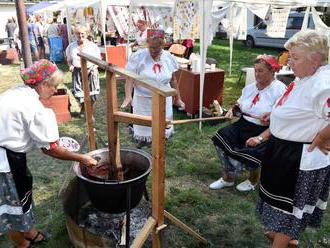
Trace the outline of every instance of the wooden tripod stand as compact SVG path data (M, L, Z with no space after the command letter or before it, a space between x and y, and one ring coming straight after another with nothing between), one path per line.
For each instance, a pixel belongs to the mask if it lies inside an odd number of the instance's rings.
M165 162L165 129L168 122L165 118L166 97L176 95L176 91L171 88L158 85L153 81L145 79L132 72L110 65L103 61L83 53L80 53L83 85L85 102L86 120L88 131L89 150L96 150L94 131L92 117L92 109L89 94L89 88L87 70L87 61L97 65L106 71L107 109L109 156L111 164L116 165L116 169L120 168L120 158L119 123L130 123L152 127L152 216L150 216L142 229L131 245L131 248L141 248L148 237L152 232L152 248L161 248L161 242L160 233L166 226L164 222L165 217L189 234L202 243L207 244L207 240L200 235L195 231L164 209L165 193L165 172L164 168ZM152 93L152 116L150 117L118 111L117 103L116 78L116 74L132 79L138 85L149 89Z

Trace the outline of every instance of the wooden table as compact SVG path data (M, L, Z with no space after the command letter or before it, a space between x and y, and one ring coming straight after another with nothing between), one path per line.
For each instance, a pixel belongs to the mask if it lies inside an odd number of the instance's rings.
M199 113L199 106L200 84L200 73L189 70L184 68L180 68L176 73L176 75L182 100L183 100L186 106L186 112L191 115L195 115ZM204 87L203 102L203 106L209 108L209 105L216 99L222 106L223 102L224 80L224 70L216 68L214 71L207 70L205 74Z

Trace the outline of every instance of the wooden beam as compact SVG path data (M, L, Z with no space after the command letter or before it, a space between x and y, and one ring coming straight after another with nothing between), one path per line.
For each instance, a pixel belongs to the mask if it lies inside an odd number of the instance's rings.
M89 150L91 151L96 149L96 142L94 128L92 117L93 116L91 99L90 98L90 93L88 77L87 64L87 62L85 58L81 58L81 69L82 79L84 94L84 105L86 121L88 134L88 140Z
M166 98L158 93L154 92L152 95L152 169L152 217L156 220L157 224L153 231L153 239L152 248L160 248L160 235L157 231L157 227L162 226L164 222L165 180L165 172L164 168L165 160L165 130L166 124L165 120L166 102Z
M125 112L117 111L114 114L114 120L117 122L122 123L126 123L139 125L146 126L152 126L151 116L146 116L129 113Z
M77 56L81 56L79 57L86 59L92 63L96 65L100 68L103 69L107 69L105 68L109 65L108 64L107 62L95 57L90 55L86 53L81 52L77 54L79 55Z
M178 120L168 121L168 124L174 124L172 125L183 124L187 124L199 122L208 121L222 120L226 120L230 119L230 118L223 116L219 116L221 117L212 117L204 118L188 119Z
M154 93L158 93L158 94L166 97L169 96L175 96L176 94L176 90L167 86L160 84L153 80L151 80L136 74L123 68L117 67L109 66L109 70L112 70L117 74L125 76L126 78L130 78L133 79L135 84L139 86L141 86L148 89Z
M152 232L156 225L156 221L154 218L150 217L149 217L145 224L134 240L130 248L142 248L144 244L144 243L147 239L151 232Z
M209 243L208 242L207 240L198 233L184 223L174 216L165 210L164 209L164 214L167 219L168 219L184 231L189 234L197 240L205 244Z
M109 153L110 169L109 174L111 177L111 172L115 169L115 175L117 180L122 181L123 177L122 166L120 160L120 148L119 131L118 122L115 122L114 117L114 112L117 111L117 99L116 78L114 73L106 70L106 82L107 98L107 102L108 136L108 145Z
M176 90L167 86L165 86L156 82L157 81L147 79L125 69L114 65L110 65L106 62L95 57L82 52L77 55L79 56L86 59L91 62L97 65L101 68L126 77L126 78L130 78L134 80L134 83L138 85L148 89L153 92L156 92L161 95L166 97L167 96L172 96L176 95Z

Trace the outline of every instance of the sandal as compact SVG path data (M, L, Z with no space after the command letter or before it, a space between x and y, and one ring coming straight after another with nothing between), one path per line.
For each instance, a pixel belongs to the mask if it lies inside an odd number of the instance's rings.
M38 243L45 242L47 241L47 236L43 233L44 232L38 231L34 238L30 238L26 237L25 239L29 241L30 241L31 245Z

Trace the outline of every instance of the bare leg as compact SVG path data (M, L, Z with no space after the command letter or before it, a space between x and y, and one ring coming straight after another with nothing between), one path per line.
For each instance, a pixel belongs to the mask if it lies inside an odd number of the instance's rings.
M260 170L258 169L256 170L250 171L249 181L254 185L255 185L259 182Z
M8 231L8 236L10 240L11 240L15 243L15 247L20 248L24 248L29 247L30 243L28 240L26 240L23 232L13 231L9 232Z
M291 239L291 237L289 237L289 236L282 233L276 233L274 239L272 246L272 248L287 248Z

